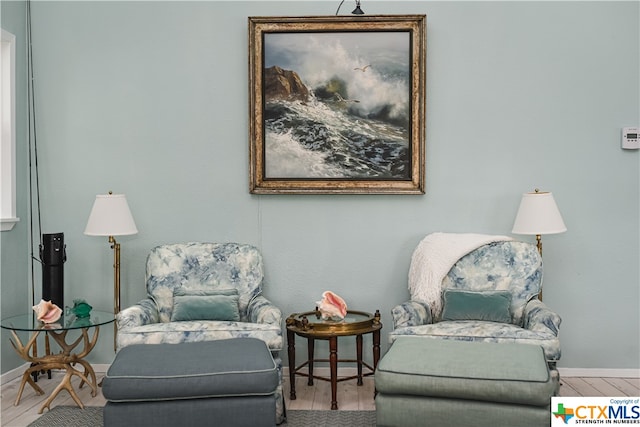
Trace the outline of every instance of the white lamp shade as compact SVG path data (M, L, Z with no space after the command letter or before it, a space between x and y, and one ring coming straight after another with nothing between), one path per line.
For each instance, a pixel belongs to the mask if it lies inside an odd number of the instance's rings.
M121 194L107 194L105 195L97 195L84 232L85 235L96 236L117 236L137 234L138 231L127 202L125 195Z
M540 235L561 233L567 230L551 192L531 192L523 194L513 227L512 233L516 234L531 235Z

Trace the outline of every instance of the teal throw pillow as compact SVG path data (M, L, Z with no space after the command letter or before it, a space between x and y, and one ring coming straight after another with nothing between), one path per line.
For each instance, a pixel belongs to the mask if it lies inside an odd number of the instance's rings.
M226 321L239 321L240 319L238 304L239 297L237 289L220 289L216 290L190 289L179 288L174 293L174 302L171 321L213 320Z
M507 291L492 291L478 292L448 289L443 292L443 307L442 320L474 320L489 321L505 323L511 323L512 320L510 311L511 301L511 293Z

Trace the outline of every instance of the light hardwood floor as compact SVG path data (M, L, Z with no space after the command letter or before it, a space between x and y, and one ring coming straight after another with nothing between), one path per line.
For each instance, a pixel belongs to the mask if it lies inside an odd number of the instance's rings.
M19 378L1 386L0 426L5 427L24 427L39 417L38 411L48 395L54 390L63 374L59 372L54 372L51 381L42 375L37 383L45 392L45 396L38 396L28 384L24 390L19 406L13 406L20 383ZM562 377L560 396L640 396L640 378L600 378L578 377ZM286 408L293 410L330 410L330 384L325 381L316 380L314 386L307 386L305 377L296 377L297 400L289 401L289 389L288 376L286 376L284 385ZM373 377L366 377L363 386L357 386L355 381L346 381L338 383L338 404L340 410L375 410ZM86 406L104 406L105 400L99 387L97 397L91 397L89 387L85 386L77 393ZM76 405L67 392L63 390L52 403L52 407L60 405ZM104 376L104 372L96 372L99 381ZM78 380L73 379L77 391Z

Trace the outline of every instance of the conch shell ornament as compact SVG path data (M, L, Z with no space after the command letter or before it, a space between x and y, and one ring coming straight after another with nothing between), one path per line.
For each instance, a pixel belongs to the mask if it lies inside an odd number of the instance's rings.
M62 311L58 306L50 301L41 300L40 303L32 307L37 316L38 320L46 324L53 323L57 321L61 317Z
M320 312L322 319L328 320L327 319L335 318L343 320L347 313L347 306L345 301L339 296L331 291L325 291L322 295L322 300L317 302L317 310Z

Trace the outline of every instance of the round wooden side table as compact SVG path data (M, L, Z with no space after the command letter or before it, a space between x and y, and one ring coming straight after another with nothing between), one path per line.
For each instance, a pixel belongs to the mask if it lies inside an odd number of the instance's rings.
M372 314L361 311L348 311L346 317L342 320L322 319L318 310L291 314L286 320L290 384L290 400L296 400L295 383L295 374L308 377L308 385L313 385L313 380L316 379L330 382L332 395L331 406L332 411L338 409L337 398L337 382L356 379L358 385L363 385L363 377L373 375L380 357L380 331L382 327L379 310ZM342 336L356 336L356 359L338 359L338 339ZM308 360L296 367L295 362L295 335L307 338ZM362 353L363 335L369 333L373 335L373 367L363 361ZM314 353L314 344L316 339L329 340L330 359L316 359ZM337 371L338 362L357 362L357 375L338 378ZM330 372L330 378L313 375L314 362L329 362ZM300 371L305 367L309 368L307 373ZM363 367L367 368L369 372L363 373Z

